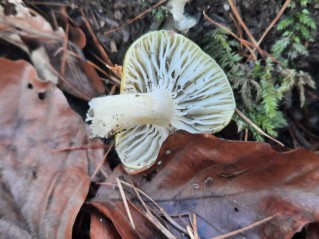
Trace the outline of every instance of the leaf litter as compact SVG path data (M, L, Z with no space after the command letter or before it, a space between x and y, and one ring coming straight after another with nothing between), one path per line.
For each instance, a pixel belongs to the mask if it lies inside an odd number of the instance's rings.
M21 18L1 14L1 38L21 48L31 56L34 67L24 61L14 61L0 58L0 93L1 97L0 108L1 117L0 142L0 191L0 238L71 238L73 228L84 225L75 221L79 211L85 209L90 216L90 238L193 238L290 238L305 225L311 236L315 236L317 230L319 194L318 155L304 149L276 152L270 145L263 143L226 141L207 134L194 135L184 132L178 132L170 137L163 146L156 166L140 175L127 175L121 166L104 174L101 165L105 157L100 141L89 140L87 129L81 118L72 111L61 91L51 82L56 83L52 78L58 78L58 86L75 96L87 100L104 93L104 87L94 68L102 72L94 63L86 60L81 51L87 41L81 29L75 26L64 15L66 10L61 7L61 15L67 30L57 32L50 28L45 19L24 7L20 6L21 1L16 0ZM92 199L86 199L92 180L100 188ZM97 46L103 59L110 68L114 68L101 44ZM120 72L106 73L107 77L117 85ZM98 42L87 19L85 23L94 40ZM106 181L98 181L97 169L105 175ZM30 39L37 42L37 49L30 49ZM45 59L48 64L40 64ZM52 74L41 74L48 71Z
M10 14L6 14L5 7L0 6L0 38L19 47L28 54L41 79L47 80L59 85L60 88L72 95L84 100L88 100L104 93L104 86L102 81L94 69L85 58L81 49L86 45L86 37L80 28L76 26L71 26L64 14L66 12L62 7L60 17L66 26L65 32L62 27L56 26L56 30L41 16L34 11L24 6L22 0L14 0L11 7L14 11Z
M35 70L30 64L24 61L13 61L1 58L0 62L1 68L0 92L1 98L0 104L1 114L0 122L1 126L0 137L1 199L0 209L1 213L0 229L1 238L71 238L73 223L87 195L90 184L90 175L93 171L98 159L103 157L103 149L91 150L79 150L59 152L54 152L54 150L67 147L84 145L93 143L88 138L88 132L81 118L69 106L62 92L51 83L39 80Z
M318 205L319 201L318 173L319 159L317 155L304 149L299 149L282 152L276 152L269 144L253 142L239 142L222 140L207 134L192 135L186 132L178 132L170 137L163 145L158 160L160 164L151 178L144 175L126 175L121 167L117 168L102 185L96 196L90 203L100 210L114 210L114 206L122 212L127 221L126 227L130 225L116 182L118 177L122 178L123 186L127 192L126 195L131 205L130 209L135 211L138 206L141 215L133 214L133 220L137 229L142 228L144 223L141 219L146 216L145 208L132 188L134 185L149 196L140 195L155 217L164 220L163 224L178 238L183 238L183 232L171 223L172 219L185 229L192 226L189 222L192 214L196 214L198 234L200 238L214 238L267 219L264 223L248 229L240 231L238 235L248 238L290 238L306 224L319 219ZM121 235L120 228L124 224L117 222L118 216L109 213L105 215L113 222ZM158 205L154 208L154 201Z

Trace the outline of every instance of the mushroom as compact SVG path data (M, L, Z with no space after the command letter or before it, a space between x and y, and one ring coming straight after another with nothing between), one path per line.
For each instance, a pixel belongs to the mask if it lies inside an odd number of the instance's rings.
M225 74L215 61L191 41L182 35L169 31L162 30L151 32L142 36L131 45L126 54L124 61L120 95L108 96L92 99L89 103L90 108L87 115L87 121L91 121L91 129L94 137L109 137L116 134L116 150L123 164L128 172L138 172L147 168L155 163L161 146L166 138L172 133L180 129L193 133L216 133L225 127L231 119L235 108L235 101L230 84Z

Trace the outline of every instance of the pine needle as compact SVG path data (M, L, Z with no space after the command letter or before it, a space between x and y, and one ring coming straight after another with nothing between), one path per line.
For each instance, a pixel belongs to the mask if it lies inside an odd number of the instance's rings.
M275 139L266 133L260 128L255 124L247 117L238 109L236 107L235 111L241 118L249 124L257 131L262 135L266 137L280 145L280 146L285 147L285 145L279 141Z
M125 208L129 218L132 228L135 230L136 228L131 214L127 201L122 185L120 179L117 177L116 179L119 189L122 199L124 203Z

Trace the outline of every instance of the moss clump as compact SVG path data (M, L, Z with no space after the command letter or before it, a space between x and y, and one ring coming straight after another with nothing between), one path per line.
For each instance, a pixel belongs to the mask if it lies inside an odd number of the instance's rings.
M205 45L204 50L214 58L223 68L232 84L232 87L235 92L238 108L257 125L267 133L272 136L277 136L278 130L286 125L286 121L282 109L282 102L285 96L289 97L293 88L297 88L299 93L300 107L304 105L306 99L305 94L305 87L315 88L315 84L309 74L295 69L293 60L298 57L308 54L307 43L314 41L315 35L316 24L307 8L312 4L313 0L297 0L290 3L286 17L281 20L277 25L276 30L280 35L279 39L271 46L271 53L279 64L270 59L264 60L259 59L255 61L246 59L248 58L240 55L240 45L238 41L231 38L224 29L218 28L207 33L204 38L202 44ZM236 122L239 132L247 128L252 132L256 140L263 140L263 136L258 133L255 129L241 119L238 115L234 115L233 120Z

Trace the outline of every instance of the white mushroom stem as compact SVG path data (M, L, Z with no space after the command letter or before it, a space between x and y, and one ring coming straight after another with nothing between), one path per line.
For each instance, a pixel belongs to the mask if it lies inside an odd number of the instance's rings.
M92 121L91 127L93 136L104 137L108 137L114 134L138 125L147 124L161 125L162 126L167 125L172 119L174 112L174 103L171 94L167 91L163 89L159 89L149 93L144 93L124 94L112 96L107 96L93 99L89 102L90 108L87 115L87 121Z

